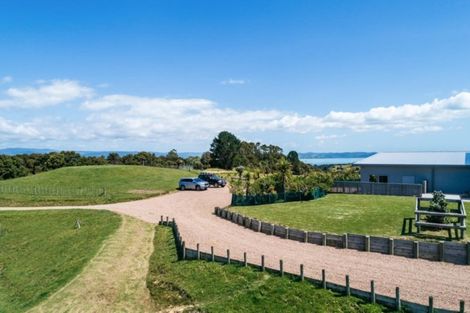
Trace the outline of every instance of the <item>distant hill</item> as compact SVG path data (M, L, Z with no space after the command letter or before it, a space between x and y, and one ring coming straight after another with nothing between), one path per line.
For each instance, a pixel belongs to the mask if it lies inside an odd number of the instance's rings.
M302 159L318 159L339 158L365 158L370 156L376 154L376 152L321 152L323 153L315 152L305 152L303 153L299 153L299 158Z
M8 155L31 154L43 154L53 152L64 151L62 150L46 149L24 148L5 148L0 150L0 155ZM91 157L93 156L96 157L102 156L107 157L111 152L115 152L122 156L130 154L135 154L139 151L75 151L78 153L82 155L82 156ZM200 156L203 154L200 152L178 152L178 156L185 158L192 156ZM162 156L167 154L167 152L153 152L158 156Z

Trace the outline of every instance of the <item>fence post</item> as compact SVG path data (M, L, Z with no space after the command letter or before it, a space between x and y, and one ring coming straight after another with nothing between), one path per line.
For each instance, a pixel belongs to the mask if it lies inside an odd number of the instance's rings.
M345 233L343 235L343 247L344 249L348 249L348 235L349 234Z
M227 264L228 264L232 263L230 261L230 249L227 249Z
M459 313L465 313L465 302L464 300L460 300L460 308Z
M170 217L166 216L166 226L170 225L169 224L169 218Z
M186 254L185 241L183 241L182 244L182 259L185 260L186 258Z
M306 231L304 231L304 242L307 243L308 241L308 232Z
M211 246L211 262L214 262L215 260L214 248L215 247Z
M304 265L302 264L300 264L300 280L303 281L304 281Z
M261 257L261 271L265 272L263 271L265 271L265 257L263 254Z
M285 239L289 239L289 229L287 226L286 229Z
M284 275L283 262L282 258L279 262L280 272L280 276L283 277Z
M160 225L163 225L163 222L164 218L162 214L160 220Z
M247 267L247 254L248 253L244 252L244 267Z
M365 238L365 250L366 252L370 252L370 236L366 235Z
M444 259L444 242L442 241L440 241L438 245L439 259L439 261L443 261Z
M396 310L399 311L401 310L401 306L400 291L399 287L396 287Z
M196 246L197 254L197 260L200 260L200 246L198 242Z
M429 296L428 305L428 311L429 313L433 313L434 311L433 300L433 296Z
M326 246L326 233L322 233L322 245L325 246Z
M326 273L325 269L322 269L322 288L325 289L326 289Z
M274 224L270 224L271 228L271 235L274 235L274 231L275 227Z
M374 279L373 281L372 279L370 283L371 289L371 295L370 300L372 304L375 304L376 302L375 285Z
M418 259L419 257L419 241L415 241L413 242L414 258Z
M389 253L390 255L394 255L394 240L393 238L389 238Z
M470 265L470 242L467 242L466 247L466 251L467 253L466 252L467 265ZM463 236L462 237L463 239Z
M349 296L351 295L350 288L350 282L349 275L346 275L346 295Z

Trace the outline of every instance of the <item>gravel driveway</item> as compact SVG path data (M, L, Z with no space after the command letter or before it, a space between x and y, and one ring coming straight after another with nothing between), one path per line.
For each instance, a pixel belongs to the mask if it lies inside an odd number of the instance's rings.
M322 269L326 270L327 280L344 285L345 275L349 274L352 288L370 290L370 280L375 280L376 292L385 295L394 296L396 286L400 287L402 299L426 304L430 295L434 296L435 307L458 310L459 300L463 300L470 306L470 266L465 266L371 253L347 250L302 243L254 232L213 215L214 206L226 206L231 202L228 188L212 189L202 192L178 192L154 198L124 203L93 206L95 208L104 208L117 212L133 216L148 222L157 223L162 215L175 218L188 247L195 247L199 242L202 251L210 251L210 247L214 246L216 254L225 255L226 249L230 249L232 258L242 259L243 252L247 252L249 262L260 263L261 254L266 256L266 266L276 268L279 264L279 260L283 258L286 271L297 272L300 264L304 264L305 276L320 278ZM39 209L37 208L21 208L25 209Z

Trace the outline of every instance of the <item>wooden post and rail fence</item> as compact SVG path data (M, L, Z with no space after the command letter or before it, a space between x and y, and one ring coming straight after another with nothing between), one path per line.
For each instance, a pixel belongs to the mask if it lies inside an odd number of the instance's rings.
M464 265L470 265L470 242L463 243L443 241L439 242L434 242L416 241L404 239L397 239L386 237L362 235L346 233L341 235L332 233L314 232L296 229L257 220L223 208L216 207L214 212L216 216L227 220L231 222L252 230L258 232L300 242L334 247L338 248L380 253L411 258L418 258L433 261L438 261Z
M267 256L261 255L259 263L251 263L247 262L247 253L243 252L243 260L239 260L232 257L230 253L230 249L226 249L226 256L216 255L214 249L212 245L209 253L201 251L199 244L196 244L196 249L188 248L183 238L180 233L175 218L170 221L167 216L165 221L162 215L159 225L168 226L172 228L179 260L203 260L211 262L216 262L224 264L233 264L245 267L249 266L264 271L293 279L299 281L307 281L321 288L326 289L349 296L354 296L374 304L376 303L398 310L405 309L412 312L421 313L427 312L444 313L465 313L465 303L463 299L459 301L457 310L449 310L436 307L433 296L429 296L428 301L428 305L421 304L403 300L400 295L400 288L396 287L394 297L377 294L375 291L376 286L373 280L370 281L370 290L362 290L351 287L350 275L345 275L345 284L343 285L327 281L327 272L323 268L320 278L309 277L305 275L303 263L299 265L299 271L296 273L285 272L284 268L285 264L283 260L279 260L279 268L273 268L267 267L265 261Z

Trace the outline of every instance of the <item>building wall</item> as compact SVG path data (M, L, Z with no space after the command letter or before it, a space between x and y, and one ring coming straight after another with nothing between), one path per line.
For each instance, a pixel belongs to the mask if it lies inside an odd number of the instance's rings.
M370 174L378 176L384 175L388 176L388 183L403 183L403 176L415 176L415 183L422 184L424 180L428 180L428 191L441 190L446 193L451 193L462 194L470 191L470 167L436 166L391 166L369 165L361 165L361 181L368 182Z
M436 190L441 190L445 192L450 193L461 194L470 192L470 167L436 167L435 172L435 182Z

